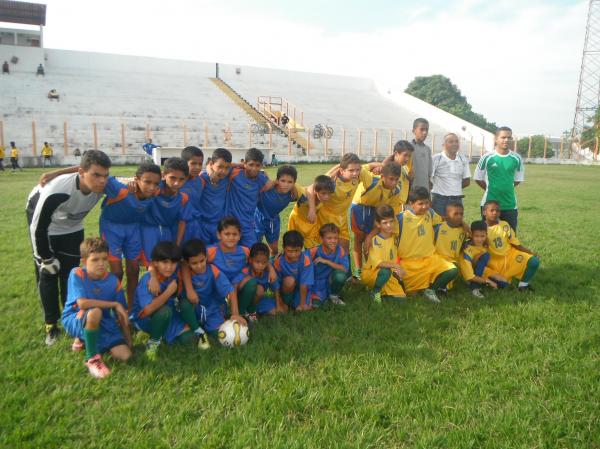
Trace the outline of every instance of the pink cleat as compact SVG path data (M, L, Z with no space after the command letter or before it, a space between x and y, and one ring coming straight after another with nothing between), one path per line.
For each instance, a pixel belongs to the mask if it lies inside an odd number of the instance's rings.
M95 356L91 358L85 363L91 375L97 379L101 379L107 377L111 372L109 368L105 365L100 354L96 354Z

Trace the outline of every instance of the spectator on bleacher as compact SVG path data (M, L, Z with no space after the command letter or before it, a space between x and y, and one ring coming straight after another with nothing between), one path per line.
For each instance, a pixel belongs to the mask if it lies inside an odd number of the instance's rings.
M289 117L284 113L281 118L281 125L285 127L289 121Z
M425 144L429 129L429 122L424 118L417 118L413 123L413 132L414 138L412 142L414 148L414 152L412 158L411 189L418 187L423 187L430 191L431 187L430 183L432 172L432 155L431 148Z
M73 153L73 156L79 157L81 156L81 152L79 148L76 148Z
M7 61L4 61L3 65L2 66L2 73L4 74L8 74L10 73L9 69L9 65Z
M37 68L36 75L37 76L45 76L45 71L43 65L40 63Z
M143 149L151 158L153 155L153 150L159 146L152 143L152 139L150 137L147 142L143 145Z
M48 99L52 101L54 99L58 101L56 102L60 101L60 96L57 90L55 89L51 89L48 93Z
M434 155L432 159L432 173L431 177L432 187L431 191L432 205L433 210L441 216L446 216L446 205L451 202L462 204L463 194L461 190L469 185L471 177L468 158L458 153L460 146L459 139L457 135L453 133L449 133L444 136L443 152Z
M46 167L47 162L49 167L52 165L53 150L52 147L47 143L49 142L44 142L41 153L42 155L42 163L43 167Z

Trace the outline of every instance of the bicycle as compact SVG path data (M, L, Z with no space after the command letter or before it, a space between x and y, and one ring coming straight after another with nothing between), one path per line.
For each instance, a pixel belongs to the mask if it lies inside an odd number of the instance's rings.
M327 125L321 124L316 124L312 132L314 140L315 139L319 139L323 137L327 138L325 139L330 139L333 135L333 128Z
M265 136L264 135L269 133L269 127L265 124L263 124L255 123L251 125L251 131L253 134L257 134L261 136Z

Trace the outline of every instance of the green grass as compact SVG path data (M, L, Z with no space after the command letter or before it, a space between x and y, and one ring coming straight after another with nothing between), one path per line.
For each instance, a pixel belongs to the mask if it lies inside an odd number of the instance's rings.
M372 305L366 292L356 286L346 293L348 307L262 320L246 346L235 351L217 347L201 353L191 347L170 347L161 353L159 363L151 364L140 357L140 336L136 355L129 365L113 364L113 375L102 382L90 378L83 365L83 355L70 353L70 339L64 338L52 349L43 345L42 315L36 291L24 212L26 197L41 171L31 169L21 174L0 173L2 285L0 292L0 448L222 447L287 448L600 448L600 292L598 246L600 219L598 195L599 169L592 167L527 166L527 182L519 187L521 240L542 255L542 266L534 282L536 293L524 297L512 290L490 295L483 301L474 300L460 284L439 307L413 296L404 304ZM481 191L473 186L466 190L467 219L476 219ZM300 182L307 183L326 166L299 166ZM86 220L86 233L97 235L97 208ZM131 174L131 167L114 168L115 174Z

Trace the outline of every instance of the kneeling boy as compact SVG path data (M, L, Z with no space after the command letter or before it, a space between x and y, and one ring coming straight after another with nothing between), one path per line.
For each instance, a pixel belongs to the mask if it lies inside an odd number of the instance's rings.
M294 308L297 312L311 309L309 290L314 282L314 273L312 264L309 255L303 251L304 240L301 234L297 231L292 230L285 233L283 237L283 253L278 255L274 262L274 268L277 273L280 284L280 289L275 292L277 306L277 310L284 311L289 308Z

